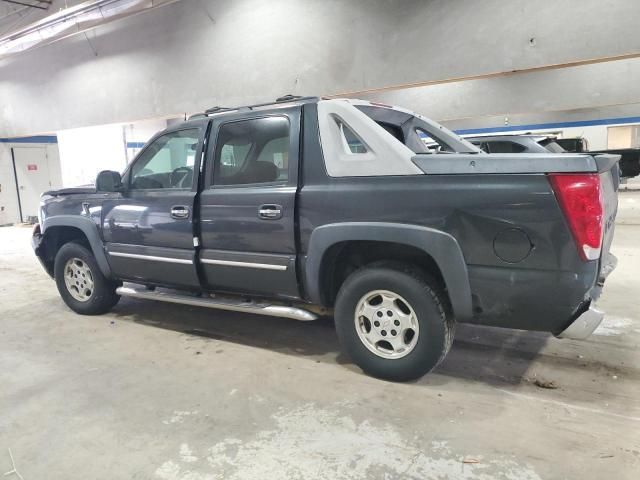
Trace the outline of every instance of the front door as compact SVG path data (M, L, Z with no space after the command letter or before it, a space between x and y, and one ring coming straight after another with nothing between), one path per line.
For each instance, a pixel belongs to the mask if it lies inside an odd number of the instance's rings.
M299 148L300 106L268 112L238 114L233 119L213 121L209 146L206 176L200 199L202 248L200 258L204 275L209 288L269 296L277 293L282 297L299 298L296 273L295 205Z
M182 287L199 287L195 261L193 210L197 191L197 182L202 143L206 122L195 126L167 132L152 140L137 157L123 178L124 192L115 200L105 200L103 204L103 232L110 265L116 276L123 279L145 283Z

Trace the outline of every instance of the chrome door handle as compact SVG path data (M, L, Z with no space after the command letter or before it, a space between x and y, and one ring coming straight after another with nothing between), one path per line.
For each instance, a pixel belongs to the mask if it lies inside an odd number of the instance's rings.
M261 205L258 213L260 218L265 219L273 220L282 218L282 207L279 205Z
M189 207L185 206L173 206L171 209L171 217L177 219L184 219L189 218L190 214L190 210Z

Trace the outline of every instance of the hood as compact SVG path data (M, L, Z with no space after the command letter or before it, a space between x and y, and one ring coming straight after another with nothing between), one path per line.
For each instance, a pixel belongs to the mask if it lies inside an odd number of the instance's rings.
M57 196L77 194L92 194L97 192L94 184L85 185L74 187L64 188L60 189L47 191L42 194L42 196Z

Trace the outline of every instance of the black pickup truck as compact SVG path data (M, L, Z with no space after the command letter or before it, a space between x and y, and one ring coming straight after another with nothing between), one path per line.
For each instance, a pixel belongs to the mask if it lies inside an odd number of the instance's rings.
M80 314L104 314L124 296L307 320L333 314L341 346L363 370L375 376L396 380L415 379L432 370L445 356L453 341L455 321L548 332L564 337L585 338L598 326L604 315L594 306L606 277L616 263L609 253L617 207L617 156L605 155L561 154L487 154L431 120L401 108L355 100L286 97L274 103L234 108L213 108L154 136L123 173L101 171L93 188L59 190L42 194L39 224L32 239L35 252L68 306ZM439 145L436 153L425 144L425 137Z

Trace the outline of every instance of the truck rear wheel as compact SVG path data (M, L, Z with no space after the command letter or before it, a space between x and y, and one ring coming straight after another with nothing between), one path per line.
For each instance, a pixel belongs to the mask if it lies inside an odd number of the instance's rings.
M101 272L91 251L79 243L71 242L63 245L56 254L54 268L54 276L59 293L67 306L77 313L87 315L99 315L107 312L116 305L120 298L116 293L117 284L107 279Z
M427 275L414 270L409 266L396 265L390 266L381 265L362 268L347 278L339 291L335 306L335 318L337 334L344 349L364 372L376 377L396 381L414 380L428 373L442 361L450 349L454 334L454 321L449 311L447 297L435 281Z

